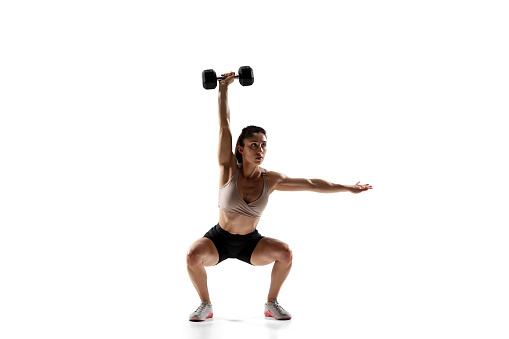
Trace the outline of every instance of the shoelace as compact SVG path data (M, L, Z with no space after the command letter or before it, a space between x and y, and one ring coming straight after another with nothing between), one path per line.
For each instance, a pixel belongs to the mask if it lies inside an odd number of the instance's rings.
M204 311L204 310L207 306L208 304L206 302L202 302L198 308L197 308L195 312L200 312Z
M272 301L272 302L275 308L279 310L280 311L285 311L283 307L280 305L279 304L277 300L276 300Z

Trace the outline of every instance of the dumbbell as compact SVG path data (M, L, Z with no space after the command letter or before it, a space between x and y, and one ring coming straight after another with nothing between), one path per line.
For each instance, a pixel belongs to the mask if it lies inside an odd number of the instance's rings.
M223 80L227 77L217 77L216 72L212 69L207 69L202 72L202 77L203 87L206 89L215 89L217 86L217 80ZM239 78L239 81L242 86L249 86L253 84L254 80L253 69L249 66L241 66L238 71L238 75L235 75L235 78Z

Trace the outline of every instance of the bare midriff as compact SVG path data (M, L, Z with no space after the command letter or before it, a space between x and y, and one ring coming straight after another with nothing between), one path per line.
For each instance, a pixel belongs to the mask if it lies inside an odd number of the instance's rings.
M219 210L219 224L221 228L228 232L232 234L245 235L253 232L260 218L253 218L238 214Z

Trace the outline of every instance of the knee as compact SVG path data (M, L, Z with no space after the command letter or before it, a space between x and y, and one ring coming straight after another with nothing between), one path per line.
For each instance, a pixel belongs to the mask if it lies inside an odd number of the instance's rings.
M293 255L291 250L289 246L286 243L280 250L279 257L279 261L289 263L289 264L292 263L293 259Z
M199 251L198 251L195 249L190 249L187 254L186 259L187 266L193 267L202 265L203 263L203 258Z

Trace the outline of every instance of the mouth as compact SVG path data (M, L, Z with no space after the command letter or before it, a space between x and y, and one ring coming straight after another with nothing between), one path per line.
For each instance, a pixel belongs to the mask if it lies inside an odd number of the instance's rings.
M258 157L255 159L260 160L264 159L262 158L264 157Z

